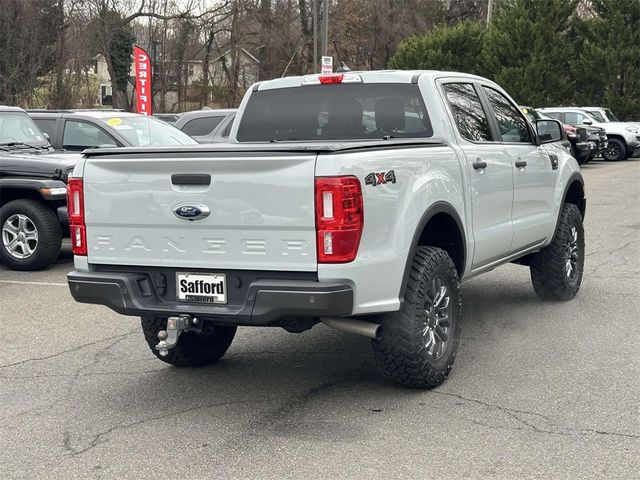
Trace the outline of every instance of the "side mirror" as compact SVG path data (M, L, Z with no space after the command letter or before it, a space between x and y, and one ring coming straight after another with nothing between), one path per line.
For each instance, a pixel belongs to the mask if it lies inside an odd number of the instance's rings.
M535 123L536 129L541 143L551 143L559 141L564 138L563 125L557 120L546 119L542 120L537 120Z
M590 119L586 118L584 118L582 123L586 125L592 125L593 123Z

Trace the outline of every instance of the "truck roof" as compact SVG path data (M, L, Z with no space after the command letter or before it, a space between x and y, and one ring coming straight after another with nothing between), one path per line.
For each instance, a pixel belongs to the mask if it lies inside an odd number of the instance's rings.
M26 113L24 109L17 107L12 106L0 105L0 112L19 112Z
M300 86L319 77L324 75L331 76L344 75L346 76L355 75L359 76L363 83L417 83L419 77L427 77L431 79L445 76L450 77L455 77L472 78L484 80L488 80L482 77L476 75L458 72L427 70L379 70L377 71L352 71L340 73L326 74L315 74L300 76L294 76L260 82L253 85L252 90L263 90L283 88Z

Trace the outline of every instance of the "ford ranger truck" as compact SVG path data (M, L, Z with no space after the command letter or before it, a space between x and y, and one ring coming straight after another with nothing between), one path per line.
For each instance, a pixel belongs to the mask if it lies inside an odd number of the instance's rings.
M69 181L69 215L76 270L67 276L72 296L80 302L106 305L120 314L140 316L145 339L158 359L177 366L199 366L217 361L228 349L239 326L276 326L300 333L319 323L372 338L374 357L383 375L406 387L432 388L444 381L454 362L462 325L460 283L511 261L529 267L535 293L543 299L570 300L578 292L583 274L585 194L579 166L559 142L563 136L561 123L550 119L529 123L508 94L496 84L479 76L435 71L378 71L291 77L257 83L244 96L230 134L230 144L151 148L100 149L86 152Z

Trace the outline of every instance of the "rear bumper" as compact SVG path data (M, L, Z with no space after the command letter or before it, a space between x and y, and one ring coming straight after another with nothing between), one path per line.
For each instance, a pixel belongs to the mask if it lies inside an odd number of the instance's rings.
M149 315L166 316L186 314L214 321L221 324L264 326L277 324L280 320L305 317L310 318L345 316L352 314L353 304L353 290L350 285L339 283L330 283L306 280L255 280L243 289L244 301L233 305L214 305L179 302L157 294L155 287L149 277L138 272L129 273L113 272L75 272L68 274L67 279L72 296L78 302L104 305L121 314L137 316Z

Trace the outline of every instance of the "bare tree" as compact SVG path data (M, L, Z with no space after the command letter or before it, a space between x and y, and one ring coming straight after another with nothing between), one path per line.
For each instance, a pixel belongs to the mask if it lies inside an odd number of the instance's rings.
M191 0L179 2L166 2L162 3L155 0L143 0L136 2L129 0L86 0L88 9L91 15L95 19L96 35L100 51L107 61L107 65L112 81L123 76L118 72L113 49L124 47L126 43L126 33L132 31L133 22L143 19L153 19L168 22L175 20L198 22L203 20L214 21L217 14L225 10L231 0L221 0L213 4L205 3L201 6L197 0ZM130 106L126 96L126 86L121 83L114 85L113 94L114 107L126 108Z
M28 101L41 81L42 76L47 74L56 66L58 40L63 28L62 5L60 0L3 0L0 10L0 21L4 27L0 31L0 103L15 104ZM16 25L16 19L19 19L20 25Z

